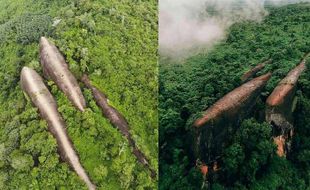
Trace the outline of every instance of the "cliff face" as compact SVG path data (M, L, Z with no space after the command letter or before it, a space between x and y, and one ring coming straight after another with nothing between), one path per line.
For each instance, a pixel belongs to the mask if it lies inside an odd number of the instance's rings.
M43 70L45 76L51 78L57 85L65 94L77 109L84 111L86 104L85 100L78 83L76 79L70 71L66 62L64 58L59 51L55 45L48 41L48 39L44 37L41 37L40 42L40 59Z
M290 145L289 141L291 137L290 133L291 134L293 130L293 116L294 98L296 90L297 82L300 76L306 69L305 59L303 59L300 64L290 71L284 79L280 81L280 82L268 98L266 102L266 121L271 124L272 124L273 128L273 134L275 137L275 142L278 146L278 156L285 156L288 149L290 149ZM281 141L283 145L280 146L277 139L279 139L281 136L282 141Z
M64 122L61 116L58 111L56 102L51 94L45 85L41 77L34 70L27 67L23 67L21 74L21 86L23 90L30 98L32 102L38 109L42 118L47 121L48 125L48 129L52 134L57 141L58 149L60 153L62 159L68 163L75 171L80 178L84 181L91 190L95 189L95 187L90 180L86 172L82 166L71 142L67 134L66 127Z
M295 95L297 82L299 77L306 68L305 61L302 61L299 65L289 72L286 77L282 80L280 82L268 98L266 102L267 107L266 112L266 121L270 123L273 122L274 125L279 126L284 130L284 129L288 129L292 128L292 110L294 95Z
M202 117L196 120L192 128L193 132L194 140L194 152L197 158L201 158L205 160L211 160L210 155L218 155L221 151L224 142L227 141L226 137L228 133L232 132L233 129L230 128L229 125L237 122L243 118L248 114L255 103L257 98L271 76L271 72L261 76L253 79L230 92L218 101L204 112ZM228 126L225 128L221 128L218 126Z

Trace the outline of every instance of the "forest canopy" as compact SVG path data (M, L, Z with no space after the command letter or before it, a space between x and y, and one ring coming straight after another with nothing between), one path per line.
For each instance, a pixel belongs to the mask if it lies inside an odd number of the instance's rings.
M266 100L281 79L285 77L290 70L297 66L304 55L310 51L310 5L306 3L276 7L268 7L269 15L260 23L249 21L235 24L229 28L228 38L206 52L193 56L181 61L162 56L160 57L159 90L159 118L160 129L159 140L160 148L160 169L159 189L223 189L268 189L272 190L281 189L307 189L310 185L309 151L310 119L310 73L309 69L300 76L297 86L297 104L294 113L294 135L292 141L290 153L286 157L279 157L276 153L276 146L273 142L271 125L265 122L265 104ZM260 94L255 106L245 119L233 125L229 123L217 126L228 131L232 126L236 129L234 133L230 133L226 139L229 139L217 161L218 165L214 174L205 179L196 165L196 159L193 154L190 130L196 118L200 116L202 111L209 107L226 94L242 84L241 78L244 72L271 58L273 62L267 65L256 76L270 72L274 73L264 89ZM310 59L308 58L308 69Z
M54 43L65 57L71 71L78 80L84 74L88 74L93 85L103 92L108 96L110 104L121 112L128 121L133 139L149 160L152 168L156 170L158 166L157 155L158 151L157 80L157 1L135 1L67 0L24 0L12 1L0 0L0 150L0 189L87 189L85 185L68 165L59 158L56 141L47 129L47 123L39 117L38 111L31 103L23 93L20 86L20 73L23 66L27 66L36 70L43 77L43 73L39 61L39 37L45 36ZM151 178L148 170L141 165L133 154L126 138L103 117L100 109L96 104L90 91L80 82L82 91L87 103L87 109L83 113L74 108L66 96L60 90L52 80L45 80L46 84L57 102L59 111L66 123L68 134L72 141L80 158L81 163L90 177L99 189L153 189L157 187L157 180Z

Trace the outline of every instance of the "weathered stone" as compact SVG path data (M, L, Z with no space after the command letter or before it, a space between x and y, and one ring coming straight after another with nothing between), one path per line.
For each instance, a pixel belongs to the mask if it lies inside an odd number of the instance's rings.
M93 96L97 104L101 109L104 117L106 117L114 127L118 128L121 133L126 137L129 143L129 144L133 149L133 153L141 164L142 164L151 172L151 176L154 178L156 177L156 173L151 167L146 157L136 145L135 141L132 139L132 135L130 133L130 128L128 123L124 116L113 107L113 106L109 105L107 96L102 92L92 85L91 84L89 79L87 75L84 75L81 80L86 86L88 88L92 91Z
M306 60L307 54L299 65L289 72L285 78L281 80L279 84L276 87L271 94L267 99L266 104L266 121L273 126L273 131L274 141L278 148L277 153L280 156L286 156L286 154L290 149L290 141L292 137L293 129L293 113L296 102L295 95L296 90L297 82L302 72L306 70Z
M241 81L244 82L248 81L250 79L255 76L257 72L261 71L266 65L271 63L272 61L272 59L270 59L264 62L259 64L251 69L245 73L244 74L241 78Z
M230 129L229 125L234 124L244 118L251 110L251 109L255 104L257 98L271 76L271 72L253 79L230 92L222 98L215 103L209 108L204 112L203 116L195 121L192 128L193 132L194 144L194 152L197 158L201 158L203 160L209 160L215 158L210 158L211 155L215 156L219 155L224 145L227 140L227 134L231 133L233 129Z
M80 178L85 182L90 190L94 190L95 187L90 180L86 172L82 166L67 133L64 121L59 113L57 109L57 104L52 95L37 72L27 67L23 67L21 74L21 86L23 90L30 98L32 102L38 109L42 118L47 121L48 129L52 134L56 138L59 151L62 159L68 163L75 171Z
M52 79L57 85L65 94L73 104L77 108L81 111L84 111L86 104L85 100L78 83L75 77L70 71L66 62L63 56L59 51L55 45L48 41L48 39L44 37L41 37L40 42L40 59L43 70L45 76Z
M282 135L278 136L273 138L274 142L277 146L277 153L279 157L282 157L286 155L285 144L285 137Z
M281 80L279 84L276 87L271 94L267 99L266 104L266 121L274 125L276 129L274 131L274 135L278 136L279 135L283 135L289 131L293 128L293 120L292 111L293 105L297 82L299 77L306 68L305 58L299 65L289 72L285 78Z

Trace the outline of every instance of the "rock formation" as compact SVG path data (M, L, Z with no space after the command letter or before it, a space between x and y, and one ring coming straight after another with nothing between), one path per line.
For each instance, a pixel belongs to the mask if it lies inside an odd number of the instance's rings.
M272 61L272 59L270 59L264 62L259 64L251 69L245 73L244 74L241 78L241 81L244 82L248 81L250 79L255 76L257 72L261 71L266 65L271 63Z
M90 190L94 190L95 186L90 180L86 172L82 166L71 142L67 134L66 127L64 122L61 116L58 111L56 102L41 78L36 71L27 67L24 67L21 72L21 86L23 90L30 98L35 107L37 107L39 111L42 118L46 121L48 125L48 129L55 138L56 138L59 151L62 159L68 163L74 170L77 174L86 184Z
M235 123L239 121L247 115L255 104L257 98L271 76L271 72L253 79L230 92L222 98L215 103L203 113L203 116L195 121L192 129L193 131L194 145L193 149L196 157L204 160L208 160L215 159L210 157L211 155L218 156L221 152L223 145L223 143L227 142L227 134L231 133L233 129L229 128L230 124Z
M92 93L97 104L101 109L103 114L110 122L114 127L118 128L122 135L126 137L129 143L129 144L133 149L133 154L137 157L138 161L151 171L151 175L154 179L156 176L156 172L152 169L151 168L149 163L145 156L138 148L130 133L130 128L127 121L122 114L115 109L115 108L108 104L108 100L106 95L100 91L95 87L91 85L89 80L87 76L85 75L84 75L81 80L92 92Z
M66 62L64 58L59 51L55 45L48 41L48 39L44 37L41 37L40 42L40 59L43 70L45 76L52 79L57 85L65 94L73 104L77 108L81 111L84 111L86 104L85 100L78 83L76 79L70 71Z
M278 147L278 153L283 152L278 156L285 156L287 151L285 151L290 149L290 145L289 141L291 137L290 133L291 134L293 130L293 117L294 99L296 90L297 82L302 72L306 70L306 56L301 62L301 63L288 73L286 77L280 81L280 82L276 87L268 98L266 102L266 122L273 124L273 135L275 136L274 140ZM282 144L285 144L285 148L281 147L279 142L282 142ZM281 139L281 141L278 140Z

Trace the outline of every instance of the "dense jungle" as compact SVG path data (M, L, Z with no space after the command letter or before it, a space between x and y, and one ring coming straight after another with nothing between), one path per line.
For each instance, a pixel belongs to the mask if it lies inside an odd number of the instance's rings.
M20 72L24 65L34 69L43 76L39 55L39 40L41 36L45 36L55 44L64 56L73 75L79 80L83 74L88 74L91 83L108 96L110 104L123 114L128 121L133 140L148 159L152 168L157 171L158 165L158 119L157 106L158 102L157 67L157 2L137 0L133 1L73 0L16 0L12 1L0 0L0 132L0 189L88 189L66 162L61 160L57 151L57 142L47 130L47 124L40 116L37 110L21 89L20 82ZM133 154L126 138L102 116L101 110L96 104L90 91L83 83L79 83L86 100L87 108L85 112L79 112L51 79L45 82L58 104L58 110L64 119L69 136L80 158L82 164L90 177L99 189L157 189L157 179L152 179L148 170L139 163Z
M275 7L266 7L269 13L262 22L248 21L232 25L227 33L227 38L208 51L194 55L186 59L178 60L163 56L160 57L159 90L159 123L160 127L159 140L159 171L160 175L159 184L159 189L163 190L170 189L205 189L220 190L224 189L279 190L304 190L310 188L310 73L309 56L306 60L308 68L300 77L298 81L296 95L296 105L294 111L294 133L291 145L291 150L284 158L277 155L277 148L272 138L272 126L265 121L265 103L267 98L280 81L286 76L289 71L299 64L304 55L310 51L310 3L302 3ZM232 127L236 130L221 141L226 141L225 146L218 159L219 165L214 175L204 179L200 169L196 165L196 159L193 154L191 132L194 120L201 115L202 111L211 106L226 94L242 84L241 79L242 75L251 68L271 58L273 63L268 64L256 75L258 76L272 71L272 76L259 96L255 105L244 119L233 126L228 123L218 127L223 129Z

